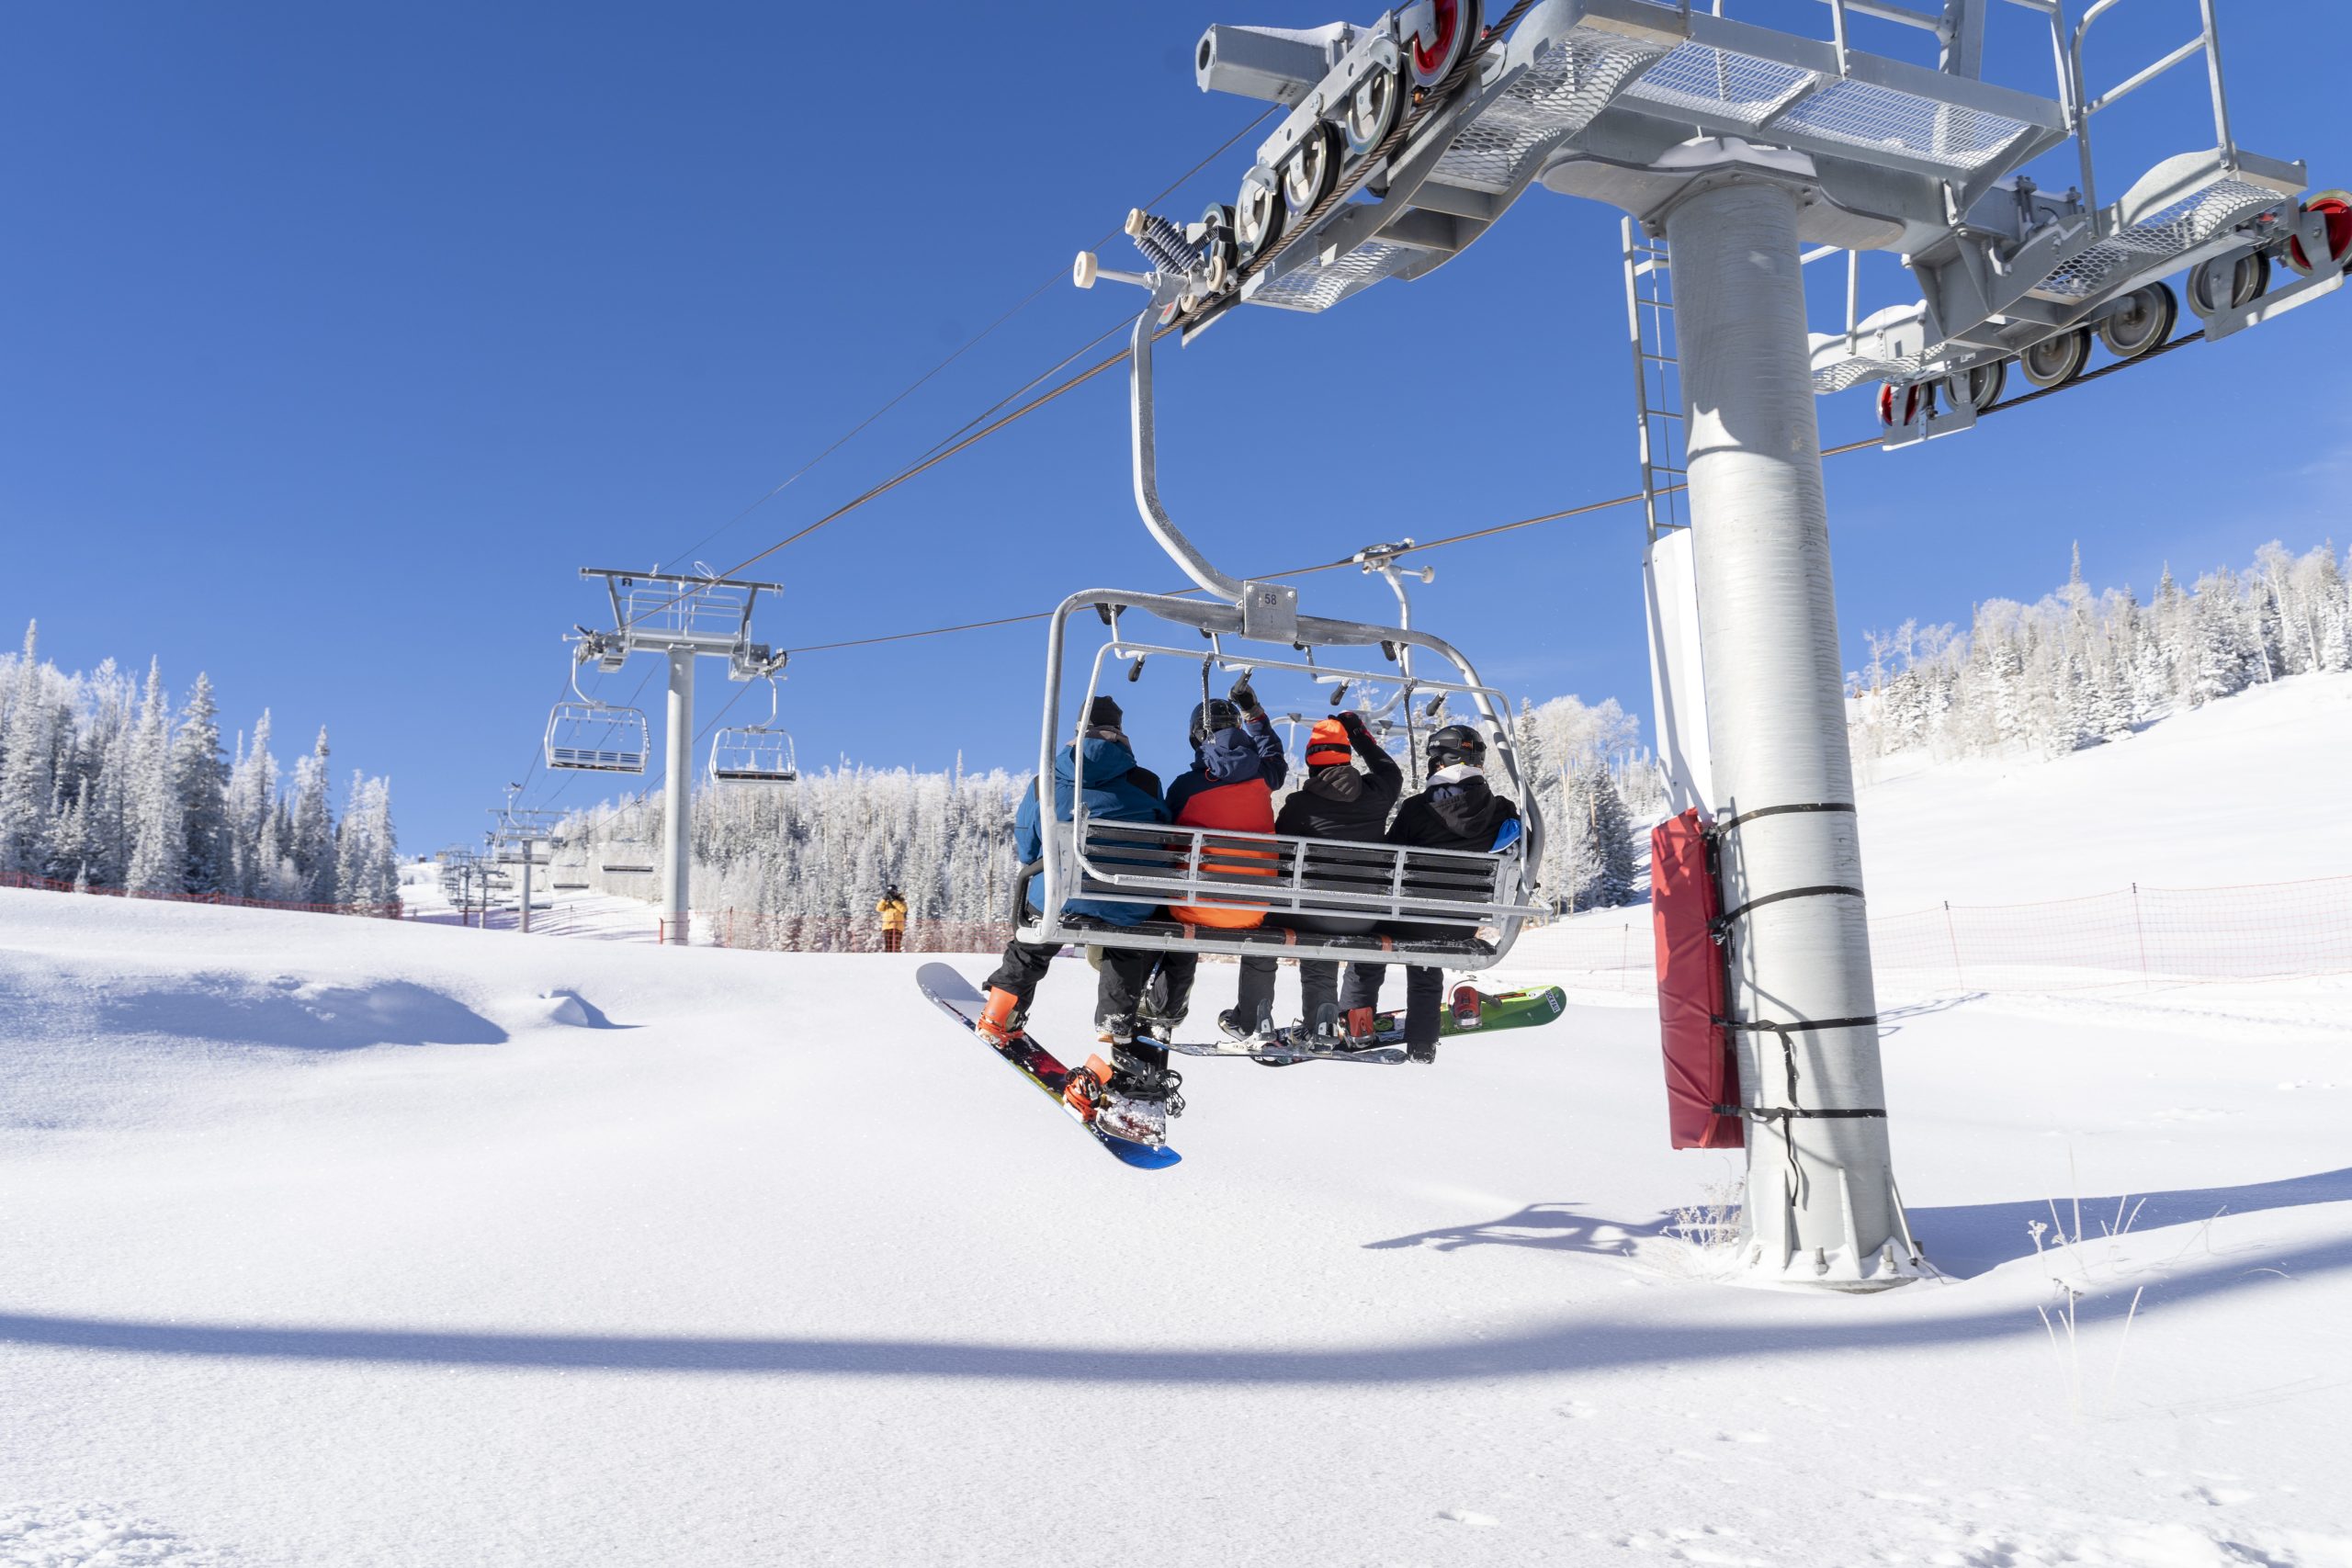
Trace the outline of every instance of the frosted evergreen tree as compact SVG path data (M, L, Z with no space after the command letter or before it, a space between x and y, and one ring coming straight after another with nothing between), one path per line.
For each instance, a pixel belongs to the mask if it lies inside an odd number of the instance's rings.
M217 707L209 676L199 673L182 713L172 750L172 781L180 802L185 836L181 890L194 894L215 894L231 890L232 842L227 805L227 770L222 761Z
M381 778L367 779L355 772L343 821L337 830L335 865L336 889L333 901L347 908L372 910L398 904L398 854L390 817L389 783Z
M186 853L186 830L174 773L169 716L158 661L152 661L129 753L128 811L130 843L123 886L133 895L175 893L182 890Z
M296 901L325 905L336 902L337 880L336 849L330 801L329 749L327 732L322 727L311 752L300 761L295 772L288 851L297 873Z
M29 624L7 694L5 716L0 717L0 873L39 874L43 868L42 845L49 834L56 779L51 713L37 653L37 623Z
M76 780L73 798L60 801L51 815L50 837L45 847L46 875L71 885L79 892L90 888L96 844L90 810L91 785L85 780Z
M275 868L269 865L267 838L276 799L277 769L270 751L271 716L266 709L255 724L249 745L241 737L237 760L232 768L225 802L229 835L232 848L231 880L227 890L241 897L268 897L262 888Z

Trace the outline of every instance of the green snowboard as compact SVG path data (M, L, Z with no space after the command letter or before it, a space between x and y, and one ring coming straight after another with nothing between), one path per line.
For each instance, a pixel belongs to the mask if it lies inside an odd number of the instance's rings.
M1566 1006L1566 993L1558 987L1524 988L1498 993L1480 993L1473 986L1456 986L1442 1016L1441 1038L1544 1026L1560 1017ZM1404 1021L1402 1011L1383 1011L1374 1018L1374 1038L1382 1043L1403 1041ZM1464 1005L1468 996L1477 998L1475 1010Z

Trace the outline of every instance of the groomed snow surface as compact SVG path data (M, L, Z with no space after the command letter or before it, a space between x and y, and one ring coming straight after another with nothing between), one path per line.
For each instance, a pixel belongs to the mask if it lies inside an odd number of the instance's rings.
M2352 1078L2345 978L2032 1000L1946 998L1895 1017L1885 1045L1898 1173L1939 1280L1861 1299L1734 1288L1691 1209L1736 1178L1732 1159L1668 1151L1654 1019L1643 1005L1579 1004L1551 1029L1448 1043L1434 1069L1191 1062L1174 1169L1123 1168L915 994L916 957L784 957L17 892L0 906L0 1564L1520 1563L2352 1565ZM1875 785L1863 818L1872 883L1924 897L2047 897L2212 866L2249 882L2346 870L2341 827L2318 857L2290 823L2340 791L2352 684L2318 681L2233 701L2065 761ZM1046 980L1035 1026L1049 1045L1080 1045L1091 977L1073 961ZM2091 872L2059 817L2104 806ZM1195 1018L1226 1001L1234 970L1210 966ZM2225 722L2248 750L2224 771L2208 730Z

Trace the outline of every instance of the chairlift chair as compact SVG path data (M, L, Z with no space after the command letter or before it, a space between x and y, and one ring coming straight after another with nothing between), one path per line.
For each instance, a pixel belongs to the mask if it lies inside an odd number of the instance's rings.
M765 723L720 728L715 735L707 766L708 776L713 784L790 784L799 779L792 737L777 726L777 686L774 675L768 677L772 709Z
M1544 839L1540 814L1519 773L1506 701L1450 643L1415 627L1300 615L1295 588L1232 578L1216 569L1169 517L1157 494L1151 374L1153 334L1193 282L1147 248L1156 270L1144 276L1109 272L1085 255L1075 274L1083 287L1099 277L1142 286L1153 296L1130 337L1131 432L1135 493L1147 529L1209 599L1091 588L1067 597L1051 616L1037 781L1043 845L1041 860L1015 881L1012 913L1023 942L1110 942L1121 948L1339 961L1374 959L1476 971L1500 961L1524 922L1545 913L1533 894ZM1405 705L1436 694L1469 699L1522 813L1521 829L1486 852L1458 852L1091 818L1078 790L1071 822L1055 822L1053 766L1060 744L1078 741L1107 667L1125 665L1131 680L1153 659L1197 668L1204 689L1213 673L1290 672L1318 683L1396 684ZM1070 709L1062 703L1063 665L1071 618L1091 610L1109 634L1092 660L1084 697ZM1261 912L1266 922L1253 929L1194 926L1157 917L1163 905ZM1150 911L1139 925L1114 925L1068 912L1080 902L1122 904ZM1305 928L1333 923L1404 922L1438 935L1338 934ZM1189 632L1188 646L1173 646L1127 630L1137 615ZM1387 666L1342 667L1317 659L1326 650L1378 650ZM1453 673L1434 677L1411 664L1417 649ZM1375 547L1358 557L1392 558L1401 547ZM1037 915L1027 910L1030 886L1037 886Z
M549 769L643 774L650 752L650 730L645 716L639 709L604 704L583 694L578 687L578 660L574 663L571 680L575 701L558 703L550 713L544 741L545 761Z

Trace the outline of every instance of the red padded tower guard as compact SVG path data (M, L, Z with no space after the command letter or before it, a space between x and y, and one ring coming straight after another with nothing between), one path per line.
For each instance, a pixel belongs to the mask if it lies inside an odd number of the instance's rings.
M1726 986L1723 954L1712 929L1721 911L1720 893L1711 861L1707 831L1695 807L1657 826L1653 832L1652 903L1656 938L1657 987L1672 1148L1734 1148L1744 1145L1743 1119L1719 1113L1717 1107L1738 1104L1738 1070L1731 1032L1724 1025Z

